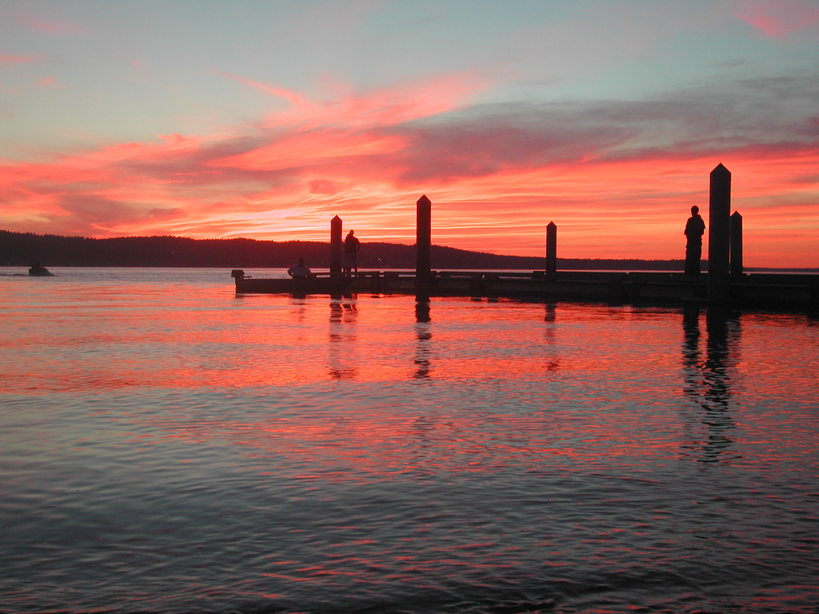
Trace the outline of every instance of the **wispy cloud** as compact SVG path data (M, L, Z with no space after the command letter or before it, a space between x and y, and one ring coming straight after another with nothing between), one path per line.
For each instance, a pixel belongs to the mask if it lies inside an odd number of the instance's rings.
M232 79L241 84L266 94L275 98L280 98L298 108L312 108L313 106L306 98L294 91L279 87L240 76L220 71L213 71L218 75Z
M46 76L38 79L37 85L42 88L54 89L64 87L57 78L53 76Z
M42 57L35 55L15 55L3 53L0 53L0 65L29 64L42 62Z
M58 20L45 18L26 12L18 11L15 15L15 21L22 26L32 31L48 35L54 35L61 36L85 34L87 30L85 26L79 23L65 20Z
M468 73L445 75L435 78L403 83L389 87L378 88L363 92L356 91L337 81L333 83L331 96L326 99L311 99L304 95L281 87L226 73L217 73L272 97L285 100L291 105L287 111L274 111L268 116L267 121L279 125L291 125L295 122L301 126L331 123L335 125L360 126L389 125L436 115L467 105L471 97L485 89L489 83L485 77L476 73Z
M740 3L736 3L736 13L738 17L752 26L765 35L772 38L784 38L798 31L807 30L812 30L819 34L819 6L814 0L745 0Z
M707 200L707 173L721 160L735 173L735 206L763 212L767 227L818 229L816 170L819 165L819 122L812 102L819 98L819 80L801 76L729 83L716 88L683 90L641 101L578 101L570 103L468 105L478 86L474 80L459 75L318 101L295 92L282 97L290 103L255 122L235 126L227 135L165 135L150 141L112 144L103 148L60 155L35 163L0 161L0 204L0 228L105 236L132 234L182 234L192 236L250 236L280 239L326 239L328 220L337 213L368 239L412 242L414 234L413 202L425 191L435 202L435 242L467 248L533 254L541 254L544 224L553 219L561 228L561 254L567 256L676 257L680 218L691 203ZM238 82L280 98L279 88L238 78ZM806 233L789 249L806 254L810 240ZM770 251L773 239L755 238Z

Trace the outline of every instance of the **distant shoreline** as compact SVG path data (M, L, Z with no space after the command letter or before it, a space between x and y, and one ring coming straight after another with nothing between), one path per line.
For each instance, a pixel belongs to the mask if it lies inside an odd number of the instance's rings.
M210 265L146 265L138 264L120 265L73 264L69 265L49 265L49 269L72 268L89 268L178 269L229 269L234 267ZM673 274L683 272L677 269L637 268L584 268L558 267L558 272L571 273L571 272L600 273L614 272L623 273L662 273ZM746 267L744 273L796 274L819 275L819 268L782 268ZM500 267L466 268L439 266L432 270L473 271L512 271L543 270L543 267ZM390 270L407 271L415 271L413 267L359 267L361 272ZM274 269L287 270L288 266L266 266L247 266L243 268L251 271L255 270ZM28 269L30 265L0 263L0 268L23 268ZM0 276L28 276L27 272L22 273L0 273ZM328 266L313 266L314 271L330 270ZM707 275L707 264L701 273ZM654 261L644 261L649 264Z
M260 241L252 239L195 239L176 237L130 237L101 239L13 232L0 230L0 266L15 267L29 267L34 261L50 267L237 268L285 268L302 257L312 268L329 268L329 243L317 241ZM437 269L479 269L543 270L546 257L510 256L432 245L432 266ZM659 260L633 259L557 258L557 265L559 270L660 271L683 271L683 259ZM415 269L415 247L410 245L376 242L365 242L359 258L359 267L370 269ZM747 272L818 273L819 268L746 267Z

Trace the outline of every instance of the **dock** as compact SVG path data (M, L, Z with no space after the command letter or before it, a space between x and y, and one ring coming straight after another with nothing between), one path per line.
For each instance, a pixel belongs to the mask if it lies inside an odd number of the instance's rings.
M429 297L436 296L454 296L491 299L508 298L544 301L588 301L615 304L660 304L664 305L709 304L707 274L692 277L673 272L561 271L550 273L543 271L431 271L421 281L413 271L402 270L360 271L350 276L338 276L322 272L307 280L270 279L234 276L237 294L272 293L342 295L365 293L377 295L405 294ZM798 274L746 273L730 279L725 305L743 308L765 308L819 311L819 275Z
M700 273L702 240L698 237L691 250L687 245L685 272L571 271L557 269L557 226L552 220L546 227L545 269L530 271L471 271L434 269L431 257L432 203L425 194L416 201L416 270L357 270L356 254L343 253L342 219L336 216L330 222L330 271L306 279L255 279L246 277L241 269L233 270L237 294L284 292L303 295L320 293L333 295L365 292L377 294L412 294L419 297L456 296L479 298L510 298L550 301L592 301L618 304L645 303L747 308L767 308L819 312L819 275L778 273L748 273L743 266L743 219L738 211L731 214L731 172L720 163L710 172L707 273ZM693 216L699 207L692 207Z

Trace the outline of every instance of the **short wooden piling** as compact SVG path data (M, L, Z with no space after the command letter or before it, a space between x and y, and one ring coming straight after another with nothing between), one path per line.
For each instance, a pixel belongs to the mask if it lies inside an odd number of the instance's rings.
M731 172L724 166L720 164L710 173L709 220L708 273L708 299L712 301L724 301L728 299L729 291L730 202L731 198Z
M741 277L744 272L743 262L742 223L742 215L737 211L730 216L730 273L731 277Z
M556 266L557 260L556 256L557 228L554 222L551 220L546 229L546 274L549 275L556 273Z
M331 239L330 272L331 276L340 276L342 273L342 249L343 245L342 238L342 220L336 215L331 221Z
M431 280L431 202L426 195L422 195L416 203L417 222L416 229L416 286L425 287L429 285Z

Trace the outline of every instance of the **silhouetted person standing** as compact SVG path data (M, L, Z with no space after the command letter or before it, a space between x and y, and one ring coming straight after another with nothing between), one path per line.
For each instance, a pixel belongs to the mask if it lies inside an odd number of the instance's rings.
M699 213L699 207L695 205L691 207L691 214L686 223L684 233L687 238L686 248L685 269L685 275L698 275L700 271L702 251L702 239L705 229L705 225L703 220Z
M343 266L345 275L350 275L353 270L357 273L358 269L357 264L357 256L360 249L360 242L354 235L354 231L350 229L344 241L344 264Z

